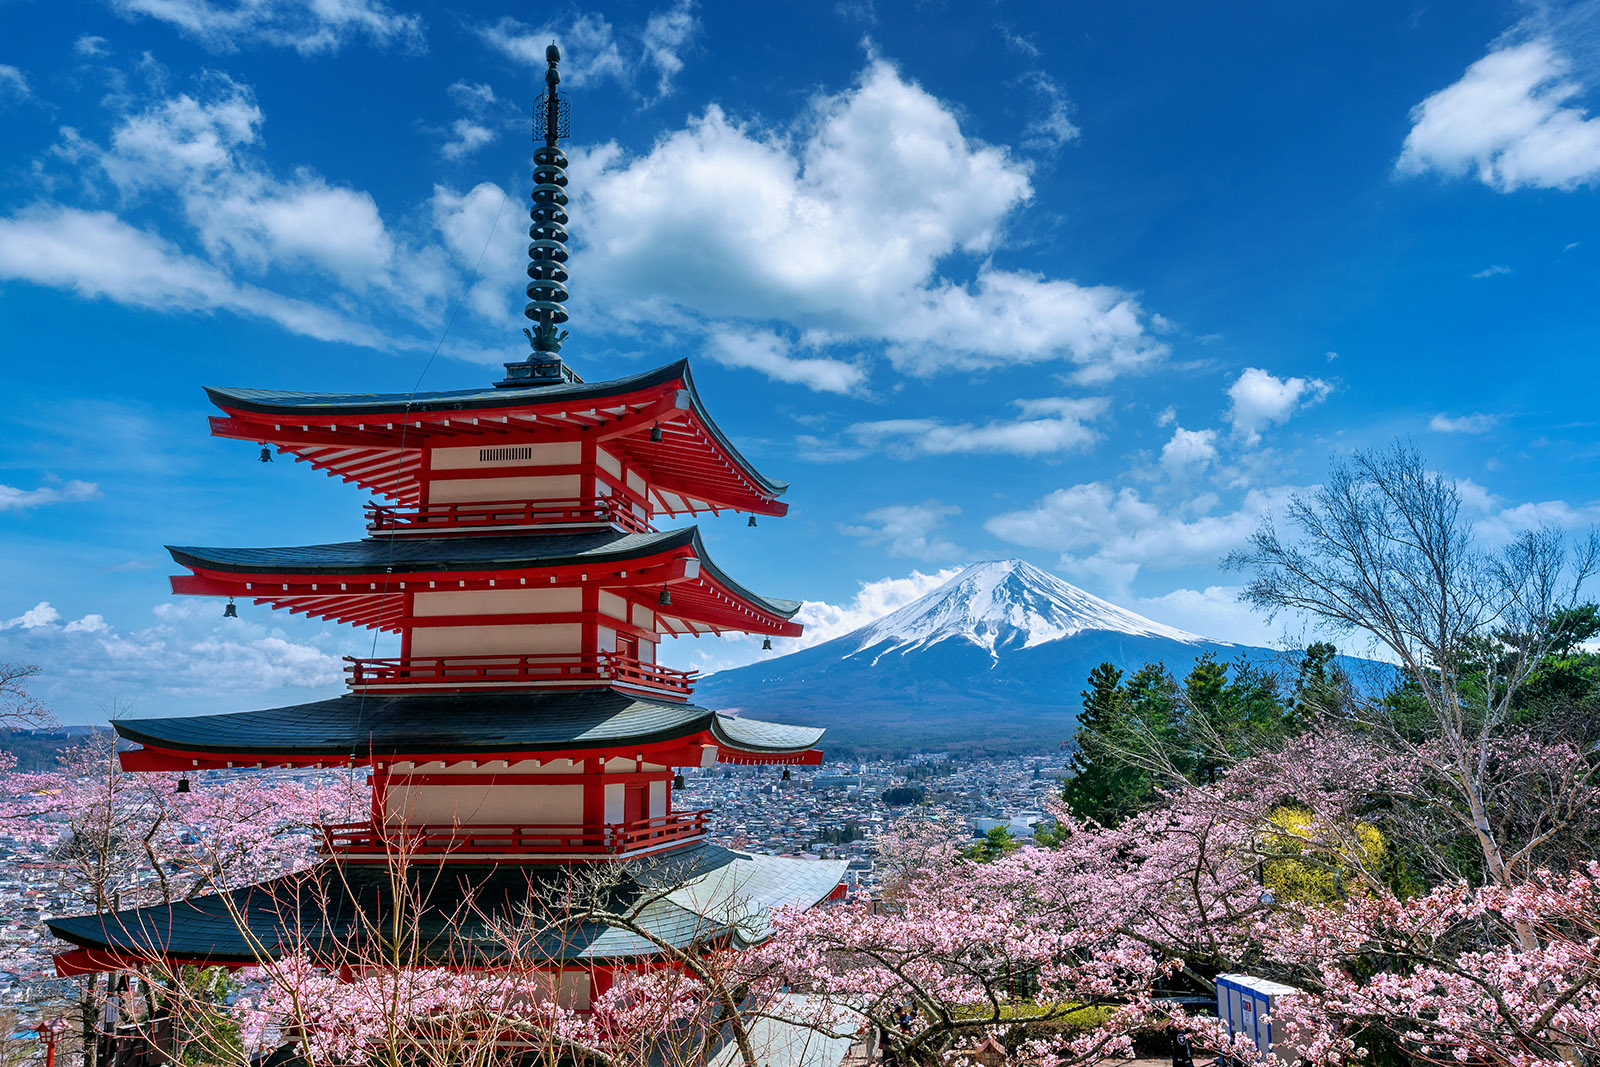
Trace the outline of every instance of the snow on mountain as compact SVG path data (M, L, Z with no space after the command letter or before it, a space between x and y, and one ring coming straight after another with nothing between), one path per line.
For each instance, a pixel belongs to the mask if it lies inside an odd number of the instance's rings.
M918 751L1004 752L1045 749L1071 737L1084 683L1096 664L1109 661L1130 674L1146 663L1161 663L1180 679L1206 653L1228 662L1242 654L1259 663L1282 654L1214 641L1150 620L1085 592L1023 561L1007 560L973 564L945 584L888 615L838 638L706 677L697 688L696 699L710 707L758 718L827 727L823 747L835 753Z
M913 651L952 638L962 638L982 648L997 660L1003 651L1036 646L1092 630L1107 631L1134 636L1164 638L1189 644L1210 643L1205 638L1156 622L1094 596L1020 559L974 563L941 587L847 636L857 652L872 649L877 657L897 651Z

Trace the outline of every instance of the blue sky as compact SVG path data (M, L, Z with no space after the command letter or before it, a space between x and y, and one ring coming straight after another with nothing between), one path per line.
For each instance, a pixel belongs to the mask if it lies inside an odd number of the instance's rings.
M289 463L257 464L253 446L208 438L201 384L395 391L480 386L518 354L530 112L548 39L560 40L573 117L573 322L564 354L589 379L626 374L687 355L717 420L767 474L792 481L790 517L747 529L737 516L702 523L717 562L758 591L806 600L812 640L836 634L919 593L962 562L1018 555L1153 618L1219 638L1268 643L1278 632L1239 607L1217 560L1291 493L1315 485L1333 455L1405 436L1457 480L1490 542L1536 522L1583 528L1600 518L1595 423L1600 121L1590 117L1600 82L1594 5L1339 3L1215 5L825 2L418 6L395 0L126 0L0 3L0 307L7 401L0 416L0 659L42 664L38 690L66 720L253 708L336 693L339 654L369 652L372 636L249 607L224 625L217 602L170 598L164 544L299 544L357 537L363 492ZM668 642L671 660L710 669L759 656L754 642Z

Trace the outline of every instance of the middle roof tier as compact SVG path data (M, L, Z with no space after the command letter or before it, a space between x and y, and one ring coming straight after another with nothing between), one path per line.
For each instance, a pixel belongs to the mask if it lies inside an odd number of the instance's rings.
M629 533L611 529L536 535L379 539L293 547L239 548L167 546L174 560L194 573L172 577L173 593L244 598L321 618L403 633L432 630L606 623L609 630L654 642L658 636L733 631L798 637L803 627L793 621L799 602L757 595L732 580L709 559L696 526L673 531ZM406 649L405 655L540 651L524 646L501 648L447 641L429 649Z

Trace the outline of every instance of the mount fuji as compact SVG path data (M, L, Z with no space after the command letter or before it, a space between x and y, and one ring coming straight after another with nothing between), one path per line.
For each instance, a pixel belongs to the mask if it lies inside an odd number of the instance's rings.
M827 727L825 749L838 756L941 750L992 753L1048 748L1071 737L1089 672L1102 661L1111 661L1129 675L1147 662L1161 661L1179 679L1207 651L1228 663L1243 655L1264 668L1285 658L1283 652L1216 641L1155 622L1094 596L1023 561L1014 559L973 564L936 590L855 631L795 653L711 675L697 685L697 703L757 717Z

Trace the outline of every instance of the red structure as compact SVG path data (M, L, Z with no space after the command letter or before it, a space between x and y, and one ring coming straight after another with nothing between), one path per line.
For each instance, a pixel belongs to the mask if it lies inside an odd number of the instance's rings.
M341 544L262 548L173 547L173 592L238 600L398 634L398 657L349 660L346 696L256 712L117 722L118 733L141 746L122 755L126 769L177 771L257 767L368 767L372 794L369 820L321 828L321 850L339 869L337 897L308 904L289 878L180 904L51 922L53 932L80 947L57 960L63 974L124 967L151 960L232 965L254 962L262 951L309 950L342 967L354 948L339 939L354 909L392 909L394 857L434 870L425 910L448 915L470 894L480 919L527 905L575 863L622 863L619 892L655 892L666 877L703 890L660 919L662 939L677 946L750 935L707 926L736 893L752 907L809 906L836 892L844 865L748 855L709 842L707 812L674 806L675 778L680 767L818 763L820 730L759 722L706 710L692 703L693 674L657 664L663 637L731 632L798 636L797 603L753 594L715 565L694 527L659 531L658 522L725 511L781 517L784 485L759 474L709 418L685 361L619 380L587 384L561 362L555 326L565 320L565 160L558 148L553 54L544 146L536 154L529 296L531 358L507 365L507 379L483 389L408 395L356 395L211 388L213 435L260 443L263 459L288 455L386 499L365 505L366 537ZM612 932L576 928L543 948L566 1004L583 1010L619 966L649 965L653 950ZM493 965L489 934L457 925L434 963Z

